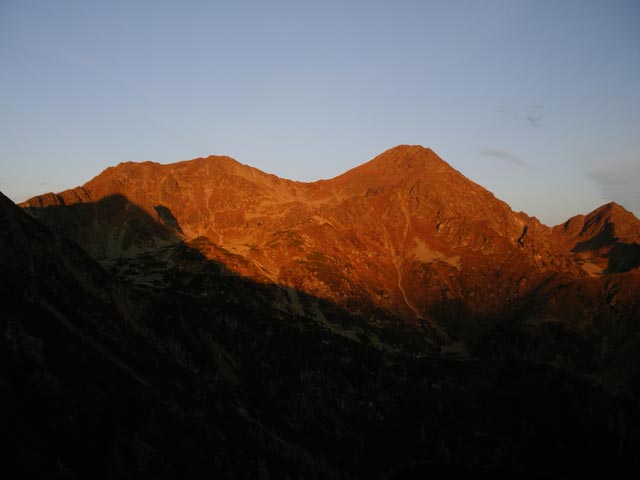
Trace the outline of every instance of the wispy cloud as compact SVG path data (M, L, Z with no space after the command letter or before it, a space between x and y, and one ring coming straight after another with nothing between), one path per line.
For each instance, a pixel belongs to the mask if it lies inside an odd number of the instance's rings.
M529 124L530 125L534 127L538 127L542 126L543 119L542 115L528 115L527 114L526 119Z
M500 110L497 112L514 122L525 126L537 128L542 127L544 123L544 115L542 114L543 106L541 105L534 105L521 109L506 109Z
M496 158L507 161L520 166L524 166L526 163L518 156L509 151L504 149L492 148L484 148L479 151L482 155Z

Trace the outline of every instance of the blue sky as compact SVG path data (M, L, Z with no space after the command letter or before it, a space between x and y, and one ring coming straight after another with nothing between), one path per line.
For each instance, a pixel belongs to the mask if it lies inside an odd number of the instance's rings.
M613 200L640 215L640 2L616 0L590 1L244 1L40 1L0 0L0 9L0 189L17 202L46 191L58 191L84 183L105 168L123 161L152 160L165 163L213 154L226 155L279 176L306 181L335 176L400 143L430 146L454 167L518 209L554 224Z

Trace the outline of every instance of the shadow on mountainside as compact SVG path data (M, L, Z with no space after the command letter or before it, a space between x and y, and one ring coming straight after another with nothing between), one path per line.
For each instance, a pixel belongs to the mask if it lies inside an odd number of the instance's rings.
M32 206L24 207L24 210L58 234L74 240L97 260L119 256L124 252L128 255L133 255L183 241L182 229L169 209L161 205L156 206L155 209L162 223L158 222L144 210L131 202L123 195L111 195L96 202L52 205L40 207Z
M572 251L573 253L596 252L602 250L606 252L602 256L608 260L606 269L602 273L609 274L622 273L631 270L640 266L640 244L620 242L614 234L612 223L606 223L604 229L599 233L590 239L576 244Z
M259 287L266 292L260 299L267 302L272 298L290 312L305 315L326 328L333 329L332 322L339 322L334 326L347 336L379 344L379 335L385 336L385 343L413 352L436 353L440 349L431 342L436 334L428 323L409 325L399 317L368 304L355 307L382 320L375 326L361 315L356 315L333 303L290 286L276 283L269 279L245 257L227 250L204 237L186 241L182 228L168 206L158 205L153 208L158 213L159 221L122 195L111 195L96 202L24 208L28 213L60 235L73 240L122 280L151 286L154 281L144 277L154 276L158 282L168 271L187 282L182 286L173 282L170 287L157 283L156 288L182 292L187 295L204 296L216 291L216 274L220 277L237 277L238 283L242 277L257 283L253 286L248 283L241 288L250 291ZM205 273L212 273L214 280L207 283L209 290L195 292ZM332 312L327 323L325 311ZM168 277L163 280L173 281Z
M416 473L443 478L463 478L470 472L557 477L639 467L636 453L640 445L640 413L635 396L608 388L580 373L521 358L508 342L494 342L489 353L467 360L411 355L425 343L401 325L373 326L324 300L285 287L243 277L180 240L170 210L160 216L169 223L160 224L140 208L116 197L98 205L55 207L56 226L70 225L80 239L98 240L97 252L108 253L112 245L88 231L90 214L97 216L98 232L107 233L109 213L120 219L117 239L146 252L105 262L108 273L76 246L60 239L12 206L3 222L17 227L2 230L2 286L8 294L2 315L2 413L13 465L23 476L73 478L380 478L414 478ZM77 218L67 217L64 208L77 213ZM510 355L503 357L497 352L505 347Z

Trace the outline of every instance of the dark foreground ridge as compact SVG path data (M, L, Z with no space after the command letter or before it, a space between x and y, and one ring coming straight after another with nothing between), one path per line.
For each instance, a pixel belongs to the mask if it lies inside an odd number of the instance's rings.
M636 454L640 445L640 348L636 218L615 204L551 229L523 214L517 214L422 147L399 147L335 179L308 185L281 180L221 156L170 165L124 164L108 170L81 188L26 201L26 212L0 197L2 288L2 406L4 443L10 445L8 469L32 478L469 478L569 478L581 474L609 474L639 466Z

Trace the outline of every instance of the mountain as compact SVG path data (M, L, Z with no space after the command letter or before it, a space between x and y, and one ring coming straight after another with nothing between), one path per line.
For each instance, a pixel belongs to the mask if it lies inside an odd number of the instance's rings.
M604 226L597 223L598 211L588 216L580 238L571 237L580 220L572 219L562 228L551 229L523 213L516 213L485 189L464 177L430 150L419 146L398 146L334 179L308 183L287 181L239 163L228 157L211 157L165 165L150 162L122 164L106 170L85 185L56 195L48 194L28 200L21 206L60 234L73 239L100 261L131 256L183 241L241 275L292 288L329 301L355 314L371 318L373 323L399 319L422 328L437 345L469 336L488 318L502 314L507 306L531 294L558 272L579 279L595 273L615 273L637 261L637 233L640 223L632 214L620 215L607 223L627 232L631 243L616 245L613 269L606 270L585 259L585 247L597 237L608 244L597 246L600 260L615 246L605 239Z
M5 328L3 392L8 392L6 440L13 440L15 464L24 475L73 477L374 478L414 478L419 475L549 478L636 468L640 434L640 274L636 259L638 219L614 204L552 228L510 207L459 173L430 150L417 146L398 146L335 178L306 184L280 179L222 156L170 164L126 163L108 169L79 188L32 198L18 207L1 198L3 287L9 307L0 316Z
M586 271L593 275L598 275L630 271L640 266L640 222L633 214L614 202L602 206L587 215L579 215L570 219L562 225L553 228L555 235L574 253L576 258Z
M392 356L324 326L302 312L321 308L335 325L366 339L367 327L332 306L302 295L226 274L224 268L184 245L163 251L172 266L162 265L165 278L172 282L166 289L152 286L138 278L125 282L108 272L75 243L58 236L0 194L0 259L3 306L0 316L2 367L0 371L2 438L7 456L2 471L19 478L254 478L258 477L345 478L403 461L401 449L387 455L381 464L335 453L336 443L346 452L369 443L373 450L381 438L366 439L379 426L379 419L369 426L367 419L383 408L397 413L395 394L376 392L379 381L391 392L408 391L406 380L394 378L398 371ZM137 256L137 263L151 270L161 262L161 256ZM288 310L289 296L294 296L299 314Z

